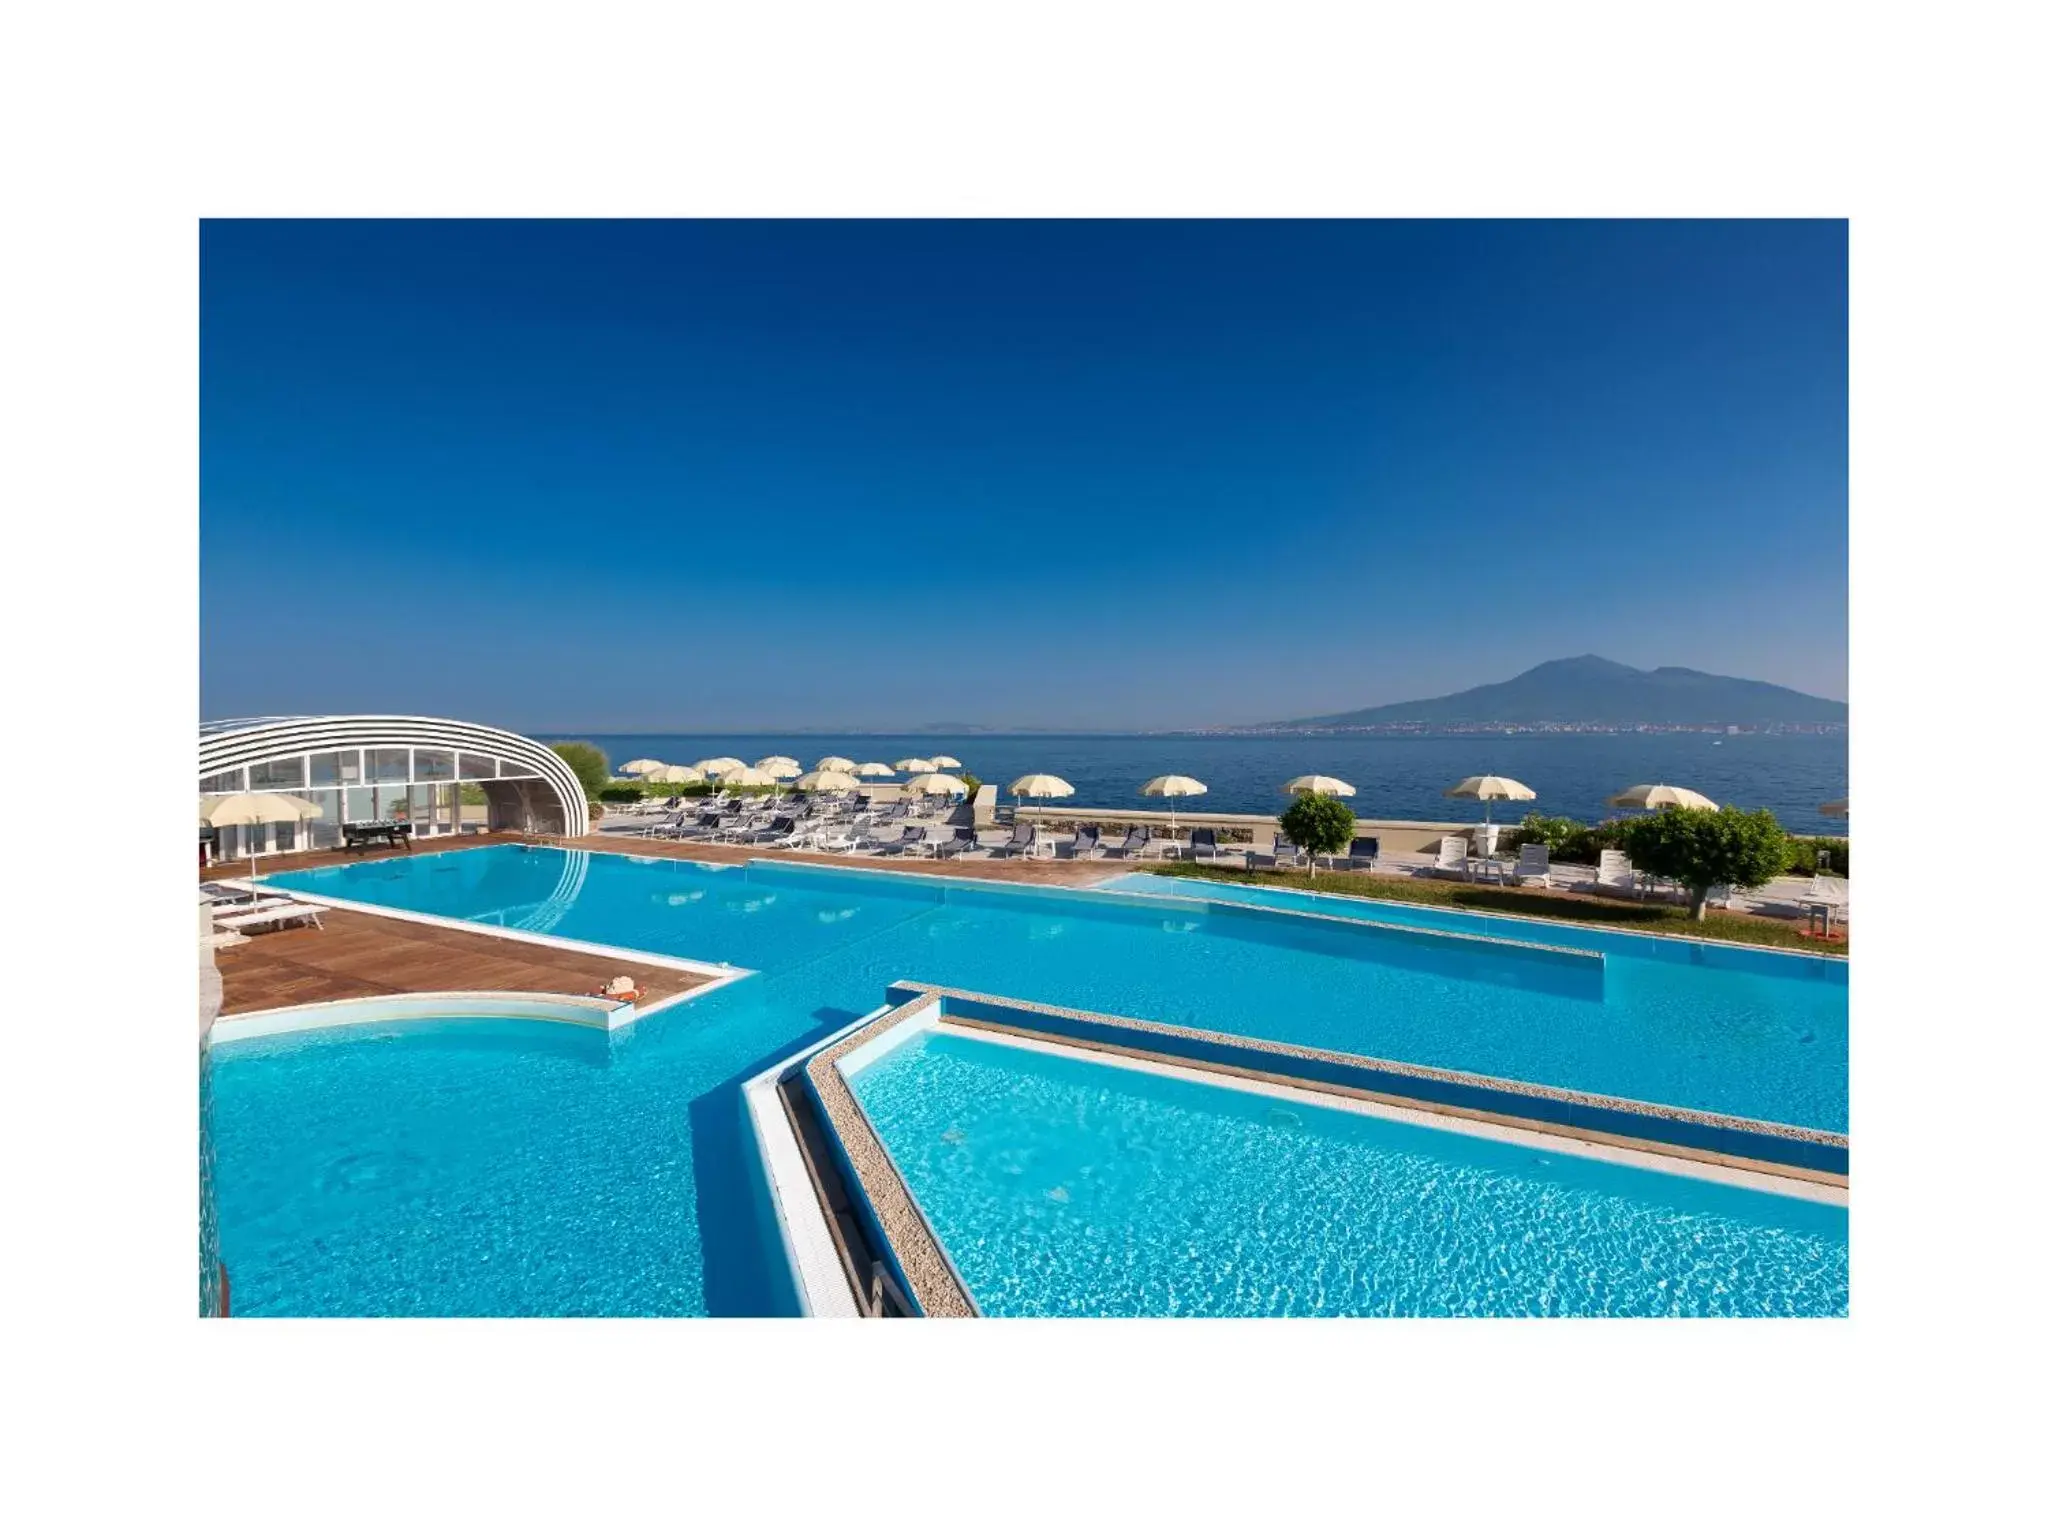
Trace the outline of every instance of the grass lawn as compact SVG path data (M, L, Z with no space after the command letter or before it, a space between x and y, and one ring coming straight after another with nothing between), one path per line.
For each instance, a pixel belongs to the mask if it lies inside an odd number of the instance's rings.
M1796 922L1761 916L1713 912L1697 923L1679 906L1641 903L1539 889L1527 889L1413 877L1394 877L1346 872L1319 872L1312 882L1305 871L1244 871L1180 860L1158 866L1158 873L1238 884L1273 885L1422 905L1436 905L1514 917L1605 925L1680 939L1710 939L1836 955L1848 953L1847 934L1832 940L1808 936Z

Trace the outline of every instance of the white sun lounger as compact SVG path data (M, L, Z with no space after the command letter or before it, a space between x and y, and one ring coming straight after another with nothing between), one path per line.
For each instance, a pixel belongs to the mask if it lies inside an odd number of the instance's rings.
M319 908L291 902L260 904L256 910L227 915L217 915L214 920L217 927L239 932L251 927L309 922L317 928L321 926Z
M1602 849L1600 853L1594 882L1596 890L1609 890L1632 896L1636 893L1636 877L1629 859L1619 849Z
M1469 840L1462 836L1447 835L1441 839L1439 849L1434 863L1431 867L1433 872L1451 873L1461 877L1469 877Z
M1540 885L1547 888L1550 883L1550 851L1547 844L1537 843L1523 843L1518 851L1517 863L1511 873L1516 883Z

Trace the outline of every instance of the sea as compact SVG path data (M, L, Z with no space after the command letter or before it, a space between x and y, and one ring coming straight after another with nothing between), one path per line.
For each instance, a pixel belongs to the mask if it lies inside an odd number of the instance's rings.
M1536 791L1535 802L1495 802L1494 819L1513 822L1532 810L1591 822L1611 814L1605 798L1632 783L1664 783L1691 788L1724 805L1770 809L1790 831L1846 835L1846 822L1821 817L1818 806L1847 795L1848 735L1659 733L1583 734L1536 732L1443 735L1274 737L1076 734L861 735L857 734L624 734L542 731L530 733L543 741L589 740L604 748L614 766L641 757L682 765L721 755L751 761L786 754L809 767L827 755L888 762L943 753L961 760L962 771L1002 787L1027 773L1051 773L1070 782L1077 793L1062 805L1106 809L1143 807L1139 785L1166 772L1190 776L1207 785L1206 795L1178 802L1182 812L1274 814L1287 803L1282 783L1306 772L1338 777L1358 790L1349 802L1363 819L1446 820L1479 813L1480 807L1445 799L1443 789L1470 775L1488 773L1514 778Z

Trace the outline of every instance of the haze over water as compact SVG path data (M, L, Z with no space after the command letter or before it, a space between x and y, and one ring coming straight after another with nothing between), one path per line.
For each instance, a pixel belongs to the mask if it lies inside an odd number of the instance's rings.
M1154 735L856 735L852 734L626 735L542 731L541 740L588 739L603 747L614 766L643 756L681 765L724 754L750 761L785 753L808 767L826 755L885 761L943 753L961 759L964 771L1001 786L1031 771L1054 773L1072 783L1077 793L1057 807L1144 808L1138 785L1161 773L1185 773L1208 785L1208 794L1179 804L1194 822L1205 812L1265 814L1285 806L1280 784L1302 773L1333 774L1358 788L1350 803L1361 816L1406 820L1451 820L1484 813L1477 806L1444 798L1441 790L1472 773L1497 773L1520 780L1538 793L1536 802L1496 802L1494 820L1513 823L1532 810L1594 822L1611 813L1605 797L1632 783L1660 782L1692 788L1723 804L1770 809L1794 832L1844 835L1848 824L1819 816L1818 806L1847 794L1848 736L1838 735L1568 734L1300 737L1201 737Z

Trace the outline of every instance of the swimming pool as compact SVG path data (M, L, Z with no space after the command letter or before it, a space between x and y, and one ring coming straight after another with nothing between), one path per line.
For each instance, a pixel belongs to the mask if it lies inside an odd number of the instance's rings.
M941 1028L910 1027L889 1034L845 1078L957 1274L984 1315L1027 1316L1835 1316L1848 1307L1847 1214L1845 1206L1505 1141Z
M749 1313L772 1307L774 1247L748 1182L738 1086L755 1072L871 1011L890 983L904 978L1084 1009L1830 1130L1847 1129L1847 990L1831 980L1600 954L1590 990L1582 931L1548 924L1547 943L1583 947L1580 957L1346 925L1185 898L1060 892L758 861L745 867L498 845L276 875L265 883L310 894L749 969L758 974L646 1017L599 1063L550 1052L496 1051L482 1071L479 1043L454 1036L410 1039L397 1051L369 1039L224 1057L213 1077L223 1243L240 1312ZM320 1277L279 1263L270 1237L283 1230L325 1245ZM276 1223L281 1187L259 1165L289 1155L306 1190L287 1230ZM347 1175L351 1159L390 1169L388 1178Z

